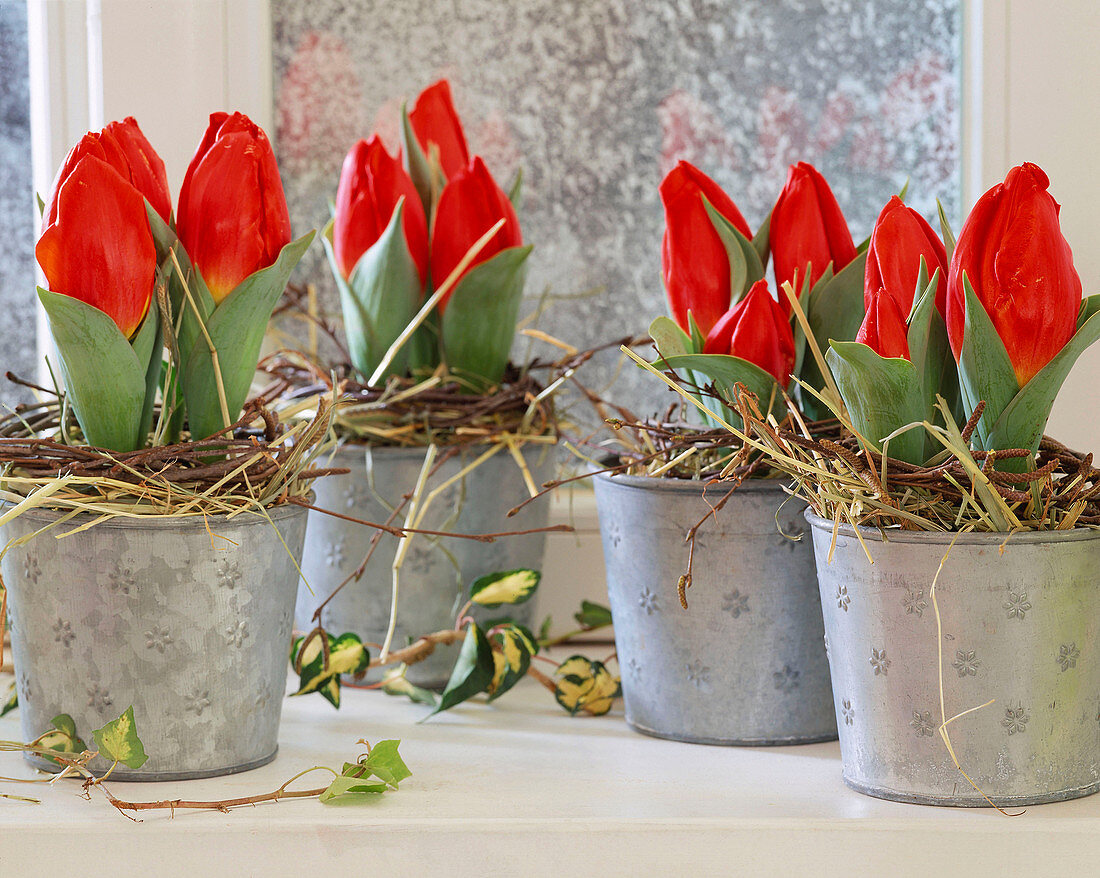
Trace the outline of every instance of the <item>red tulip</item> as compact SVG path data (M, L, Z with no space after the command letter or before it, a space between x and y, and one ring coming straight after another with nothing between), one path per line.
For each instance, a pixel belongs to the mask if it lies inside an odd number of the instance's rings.
M773 209L770 227L770 246L773 257L776 283L781 286L787 282L793 283L797 272L796 292L800 294L809 264L810 284L816 283L831 262L836 274L857 256L856 248L838 203L823 176L810 163L800 162L790 167L786 183Z
M57 197L62 184L82 158L89 155L103 160L136 188L167 223L171 216L171 200L164 163L145 137L133 117L127 117L123 120L111 122L99 132L88 132L69 153L54 182L43 213L43 229L56 221Z
M244 114L219 112L211 115L208 129L186 172L180 193L177 215L178 235L193 264L200 269L216 304L243 280L256 271L271 265L291 238L289 214L275 158L266 134Z
M432 143L438 148L440 162L444 175L448 180L468 166L470 162L466 140L460 119L454 107L449 82L443 79L424 89L409 112L409 121L418 142L426 155L430 155Z
M910 359L907 332L906 317L894 296L884 288L880 288L868 297L865 318L856 335L855 340L868 346L882 357Z
M1059 204L1047 193L1049 179L1039 166L1028 163L1010 170L1004 182L991 188L979 199L962 226L949 268L947 296L947 325L950 344L956 360L960 357L964 331L965 304L963 281L964 272L1006 348L1020 388L1042 369L1074 335L1083 286L1073 263L1071 250L1059 227Z
M770 374L783 386L788 384L795 360L793 333L786 312L770 294L765 279L754 284L747 294L716 323L706 338L704 354L729 354L751 362Z
M515 211L508 197L493 179L480 157L475 156L468 167L453 176L443 190L433 220L430 262L433 283L438 286L444 282L473 245L500 219L505 219L504 225L480 252L462 276L472 267L489 259L504 250L522 244L521 231ZM449 295L439 303L442 313Z
M748 224L732 200L714 181L686 161L680 161L660 184L660 193L665 213L666 228L662 243L662 259L663 273L673 317L685 332L689 332L688 311L690 311L703 334L707 335L729 308L731 298L729 257L725 248L704 206L703 197L747 238L753 237Z
M908 315L912 308L920 267L921 256L925 258L929 279L938 267L942 272L935 291L936 306L941 314L946 314L947 264L945 246L922 215L903 203L899 197L893 196L879 215L871 235L866 264L864 293L865 305L869 311L872 295L883 287L893 299L903 315Z
M87 153L70 167L53 199L52 219L38 239L35 253L51 291L76 298L102 311L112 318L127 339L134 334L147 313L151 300L157 263L155 247L142 194L105 161Z
M390 222L399 199L404 196L403 229L410 254L417 265L422 284L427 276L428 250L427 224L422 204L410 177L403 167L399 157L390 156L379 136L372 136L369 142L360 139L350 151L344 161L336 198L333 234L333 243L337 263L344 278L348 279L362 254L377 241Z

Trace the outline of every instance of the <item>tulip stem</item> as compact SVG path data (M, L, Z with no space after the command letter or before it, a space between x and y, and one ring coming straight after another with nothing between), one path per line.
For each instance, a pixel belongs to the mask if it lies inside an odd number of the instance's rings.
M434 292L424 304L420 310L392 344L368 381L368 386L377 386L384 376L400 350L408 341L442 299L448 295L466 269L505 224L505 218L501 218L480 238L473 244L443 283Z
M211 355L223 425L223 429L228 429L232 424L229 413L219 361L218 352L207 330L206 324L195 302L183 271L176 255L175 247L172 247L169 252L174 266L179 276L186 299L196 317L199 327L207 343Z

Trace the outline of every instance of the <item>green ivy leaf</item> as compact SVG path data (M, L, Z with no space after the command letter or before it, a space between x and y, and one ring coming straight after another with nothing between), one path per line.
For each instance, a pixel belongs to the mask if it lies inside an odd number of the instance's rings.
M9 686L8 696L0 710L0 717L4 716L8 713L18 708L18 695L16 686L13 681Z
M552 629L552 624L553 620L551 615L547 615L540 626L538 639L542 641L546 640L549 636Z
M384 792L397 789L401 781L411 776L411 772L398 753L399 740L387 740L376 743L366 758L356 763L345 763L342 774L333 781L320 798L321 803L363 801L375 799Z
M541 579L541 572L529 569L517 569L510 571L488 574L475 580L470 589L470 600L475 604L488 608L497 608L505 604L514 605L525 603L535 592Z
M407 665L402 665L387 672L383 680L382 690L387 694L395 696L405 696L415 703L421 703L434 707L438 701L437 695L431 691L412 684L406 677Z
M349 353L354 367L366 378L371 377L391 346L416 315L421 303L423 290L418 269L409 251L402 219L405 206L403 196L395 208L388 224L379 239L363 253L345 283L337 264L332 239L334 224L331 220L323 229L322 240L339 291ZM404 347L394 359L386 375L404 375L407 371L408 350Z
M608 607L583 599L580 611L574 614L574 619L582 626L588 628L598 628L607 626L612 624L612 616L611 611Z
M131 705L121 716L93 732L93 737L101 755L111 761L123 764L132 769L140 768L148 759L136 729L133 707Z
M155 300L134 337L141 342L141 356L106 313L75 298L38 287L38 295L49 320L50 330L58 351L63 382L88 444L120 452L132 451L144 446L148 431L142 434L142 425L146 411L147 377L153 343L149 333L160 337ZM103 380L106 372L110 372L110 380Z
M441 319L442 344L445 360L450 371L480 389L498 384L503 377L513 341L532 245L507 248L470 269L457 284L450 296Z
M51 719L52 729L37 739L37 746L68 755L79 755L87 749L85 742L78 735L75 723L69 714L61 714ZM58 762L50 756L42 756L53 762Z
M555 671L555 697L560 706L574 716L583 711L592 715L602 715L607 713L621 694L620 680L611 674L601 661L592 661L581 655L575 655L565 660Z
M290 274L312 242L315 232L312 231L283 247L275 263L250 275L228 294L214 310L207 322L207 330L217 351L229 417L232 422L239 417L255 373L261 346L271 314L289 279ZM181 356L186 360L180 376L193 440L200 440L217 432L224 427L211 352L201 332L195 338L188 354L181 347Z
M494 678L495 665L492 648L486 636L476 623L470 622L467 627L465 638L458 658L436 708L425 719L453 707L486 690Z

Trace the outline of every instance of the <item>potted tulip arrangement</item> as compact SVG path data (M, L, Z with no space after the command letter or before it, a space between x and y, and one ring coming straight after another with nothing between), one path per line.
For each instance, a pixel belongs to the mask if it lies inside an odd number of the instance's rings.
M65 393L21 410L0 424L0 571L9 609L22 727L27 740L49 729L52 717L67 713L84 736L131 705L128 722L139 724L150 756L114 768L112 777L152 781L241 771L274 759L300 553L304 538L312 459L329 426L326 405L313 422L288 427L246 400L268 317L313 234L294 240L274 156L264 132L242 114L215 113L183 181L174 222L164 165L131 117L85 136L67 156L45 204L36 255L48 284L37 291L48 318ZM112 766L99 758L90 765L99 772ZM31 755L36 766L59 767Z
M505 514L548 478L557 436L548 394L529 373L508 363L532 245L524 243L514 202L520 196L518 179L509 196L498 185L481 157L471 155L445 79L422 91L409 111L402 109L401 147L395 156L377 134L352 146L342 167L332 220L321 235L340 295L349 361L334 371L342 402L335 426L340 445L332 460L352 472L318 482L318 505L361 519L394 521L430 533L408 534L375 553L380 537L350 519L311 515L297 615L299 627L351 632L378 645L384 658L393 643L451 624L469 582L496 571L541 567L547 508L536 503L511 520ZM410 679L423 686L445 685L454 657L442 651L409 668ZM444 535L528 531L492 545ZM306 371L306 382L332 383L320 370ZM529 607L520 607L518 622L528 622Z
M811 545L801 538L803 504L788 501L783 482L762 458L734 470L728 432L701 432L682 424L660 429L660 453L623 455L595 480L627 721L640 731L681 740L731 744L800 743L836 737ZM711 405L719 422L731 417L722 402L733 400L736 386L749 387L773 420L784 420L799 376L808 388L821 388L820 375L807 352L807 333L852 339L861 322L866 247L857 248L826 180L808 163L795 164L769 217L754 237L735 203L708 176L683 161L660 184L666 222L662 252L664 275L672 316L655 319L650 331L660 356L655 364L693 389L700 408ZM777 280L791 296L773 297L763 274L770 258ZM790 300L797 293L806 313L793 318ZM817 412L820 400L804 392L803 408Z
M912 293L868 274L868 312L855 342L832 341L825 358L841 402L834 407L852 437L830 447L767 428L750 413L748 442L795 477L810 512L846 783L861 792L897 800L954 806L1019 805L1073 798L1100 790L1100 747L1096 731L1098 669L1091 652L1100 600L1092 580L1100 557L1098 473L1091 460L1042 435L1055 397L1074 362L1100 335L1100 297L1085 298L1043 170L1025 163L978 199L955 243L946 229L945 260L933 268L926 255L902 248L889 254L906 280L917 274ZM966 422L960 427L948 399L956 393Z

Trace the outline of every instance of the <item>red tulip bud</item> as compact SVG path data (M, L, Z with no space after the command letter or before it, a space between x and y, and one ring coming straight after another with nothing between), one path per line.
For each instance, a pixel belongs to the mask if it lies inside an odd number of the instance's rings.
M62 184L83 157L93 156L104 161L135 187L167 224L171 217L171 200L164 163L145 137L133 117L127 117L123 120L111 122L99 132L88 132L68 154L53 184L43 212L43 229L56 221L58 194Z
M665 212L666 228L662 244L663 273L673 317L685 332L690 331L687 314L689 309L703 334L707 335L729 308L731 296L729 256L705 208L703 198L750 240L752 234L746 221L732 200L714 181L686 161L680 161L661 183L660 193Z
M868 297L865 318L856 335L855 340L868 346L882 357L910 359L907 332L906 318L894 297L885 289L881 287Z
M177 215L177 233L193 264L200 269L213 298L217 304L242 281L256 271L271 265L291 238L289 214L275 158L266 134L244 114L219 112L211 115L208 129L186 172L180 193Z
M823 176L810 163L800 162L790 167L786 183L773 209L770 227L770 246L773 257L776 283L781 287L786 282L794 283L797 272L796 292L800 294L809 264L811 287L821 277L830 262L836 274L857 256L856 248L838 203Z
M786 312L770 294L765 279L754 284L745 297L726 313L714 326L705 341L704 354L729 354L751 362L770 374L783 386L788 384L795 360L793 333Z
M865 306L869 309L872 295L882 288L892 297L902 313L908 315L912 308L920 267L921 256L925 258L929 280L938 267L942 272L936 288L936 306L941 315L946 313L947 269L946 251L942 242L924 218L915 210L906 206L899 197L893 196L879 215L870 238L865 274Z
M994 186L979 199L962 226L949 269L947 299L947 326L951 347L957 361L960 357L964 332L965 305L963 279L964 272L1004 344L1021 388L1062 349L1075 332L1083 285L1073 265L1071 249L1060 231L1058 203L1047 193L1049 179L1039 166L1028 163L1010 170L1004 182Z
M398 201L404 196L403 229L409 251L418 268L422 284L427 276L428 249L427 226L423 207L410 176L403 167L399 158L390 155L379 137L373 135L369 142L361 140L350 150L344 162L336 197L333 242L337 264L347 280L362 254L378 240L391 220Z
M52 199L52 220L39 237L35 253L51 291L76 298L102 311L112 318L126 337L131 337L140 325L150 305L157 262L155 247L142 195L107 162L91 154L85 154L68 169Z
M469 166L468 148L461 122L454 107L449 82L444 78L423 90L409 113L409 121L418 142L426 155L430 155L433 143L438 151L443 174L448 180Z
M438 286L444 282L473 245L501 218L506 222L462 274L506 249L523 244L519 222L510 200L493 179L480 157L475 156L468 167L453 176L443 190L433 220L430 263L433 283ZM449 295L439 303L442 313Z

